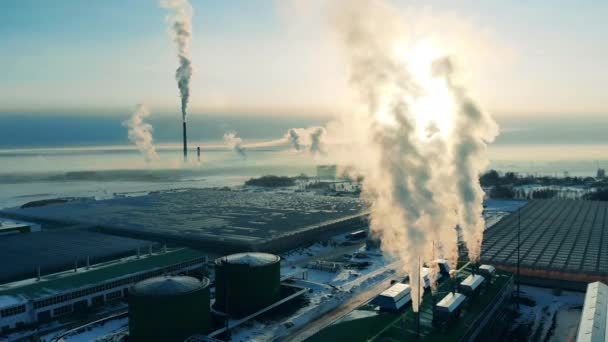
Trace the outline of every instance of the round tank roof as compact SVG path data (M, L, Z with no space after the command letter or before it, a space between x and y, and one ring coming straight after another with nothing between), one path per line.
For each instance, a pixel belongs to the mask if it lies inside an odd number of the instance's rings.
M261 266L274 263L279 261L281 259L277 256L272 254L266 253L249 252L245 253L241 253L229 255L219 259L223 262L233 264L238 264L254 266Z
M193 292L205 287L209 284L209 280L205 278L201 281L193 277L181 276L166 276L162 277L156 277L144 280L134 285L132 289L133 290L133 294L141 296L166 296L179 295Z

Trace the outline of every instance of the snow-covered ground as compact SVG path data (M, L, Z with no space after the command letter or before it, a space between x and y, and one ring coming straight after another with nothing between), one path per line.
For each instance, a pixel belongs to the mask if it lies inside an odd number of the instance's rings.
M395 274L397 264L389 258L384 256L377 250L366 251L364 246L351 246L351 253L337 254L329 254L333 247L316 244L307 248L296 250L282 256L284 264L281 274L299 274L303 271L307 272L305 279L298 279L294 281L295 285L311 288L312 292L306 294L308 300L306 305L298 310L293 314L278 321L266 322L257 321L238 328L232 331L232 341L267 341L282 337L303 326L327 312L339 306L363 291ZM368 261L370 266L360 269L351 269L343 268L336 272L325 271L306 268L306 260L319 260L320 256L331 256L337 261L346 263L350 260L354 262Z
M535 303L534 306L520 305L519 314L514 325L528 331L528 339L539 341L567 341L575 335L582 309L585 294L581 292L564 291L559 295L555 295L551 289L521 285L522 296L532 299Z
M88 328L83 329L83 331L64 337L60 342L87 342L96 341L104 336L111 335L112 333L122 329L128 325L128 318L124 317L94 325ZM49 341L60 334L54 333L43 337L41 340L44 341Z
M507 200L486 199L484 202L484 210L483 215L486 222L486 228L493 226L495 224L510 213L517 211L520 208L527 204L527 201L523 200Z

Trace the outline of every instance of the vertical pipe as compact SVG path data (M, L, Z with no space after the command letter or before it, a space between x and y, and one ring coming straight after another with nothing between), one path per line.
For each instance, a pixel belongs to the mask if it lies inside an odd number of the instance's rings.
M184 119L183 124L183 147L184 161L187 161L187 135L186 126L186 122Z
M417 334L418 340L420 337L420 319L421 301L421 297L422 299L421 293L420 284L422 280L421 274L422 270L421 267L420 256L419 256L418 285L418 301L417 320Z

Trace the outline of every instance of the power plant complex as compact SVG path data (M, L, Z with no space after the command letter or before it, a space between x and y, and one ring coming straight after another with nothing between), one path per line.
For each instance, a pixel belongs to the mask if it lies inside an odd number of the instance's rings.
M392 258L383 255L368 228L366 206L357 198L290 193L286 194L212 189L158 192L146 196L96 201L78 200L8 209L0 212L14 226L38 225L36 229L15 229L0 237L0 259L15 261L6 264L0 277L0 327L3 335L32 339L54 332L57 341L106 326L106 322L122 322L120 327L110 332L116 342L128 336L129 341L219 341L284 338L299 341L379 341L408 339L454 341L492 341L509 329L511 311L519 300L519 284L527 284L576 289L587 288L587 281L606 281L605 218L607 208L604 202L556 200L535 200L505 216L485 231L480 264L462 259L455 266L440 258L421 267L423 296L417 312L412 307L414 282ZM604 310L606 287L599 282L589 286L582 315L594 322L580 321L578 341L601 341ZM19 251L31 247L31 252L26 258Z

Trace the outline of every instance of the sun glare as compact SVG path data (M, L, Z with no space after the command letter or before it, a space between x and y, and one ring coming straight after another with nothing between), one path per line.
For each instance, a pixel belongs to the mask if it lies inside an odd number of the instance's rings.
M419 139L424 141L436 136L446 137L451 130L455 106L453 97L448 86L447 81L444 77L432 75L432 63L443 56L441 52L430 40L422 40L408 48L406 44L398 43L395 47L395 53L402 61L419 91L413 95L409 94L405 95L405 101L410 104L411 115L414 119ZM396 124L395 120L386 111L387 104L383 103L376 116L378 122L392 126ZM386 89L389 93L394 89Z

